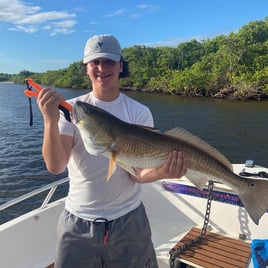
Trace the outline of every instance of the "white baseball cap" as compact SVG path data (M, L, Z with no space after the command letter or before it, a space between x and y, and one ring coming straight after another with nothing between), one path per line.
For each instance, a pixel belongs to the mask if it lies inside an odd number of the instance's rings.
M112 60L118 62L120 61L122 54L121 56L122 51L120 45L118 41L114 36L108 34L104 34L102 35L96 35L90 38L87 42L84 50L84 54L83 63L85 64L89 62L98 58L107 58Z

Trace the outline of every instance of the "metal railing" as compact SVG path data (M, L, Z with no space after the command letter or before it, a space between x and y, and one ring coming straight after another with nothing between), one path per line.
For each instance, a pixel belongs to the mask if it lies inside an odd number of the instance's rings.
M42 204L39 209L41 209L45 208L53 196L53 195L58 187L58 186L63 184L67 182L69 180L67 177L42 187L32 191L19 197L9 201L0 205L0 211L1 211L17 204L32 197L48 190L50 190L44 199L44 200Z

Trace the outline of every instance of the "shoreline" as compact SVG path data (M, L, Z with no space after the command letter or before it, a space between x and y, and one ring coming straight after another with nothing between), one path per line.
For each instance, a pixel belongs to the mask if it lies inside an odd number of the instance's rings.
M215 94L206 95L198 94L194 91L190 93L186 94L179 92L178 93L174 92L167 92L162 90L152 89L142 89L132 88L120 87L120 90L124 92L137 92L153 94L166 95L180 96L185 97L206 98L207 98L236 101L267 101L268 99L268 94L264 93L263 91L253 90L243 91L227 90L225 89L215 93Z
M0 81L1 84L15 84L15 82L11 81Z

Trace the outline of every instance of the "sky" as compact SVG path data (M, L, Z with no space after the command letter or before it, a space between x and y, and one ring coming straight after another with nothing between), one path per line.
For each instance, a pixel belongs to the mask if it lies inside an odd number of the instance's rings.
M0 0L0 73L16 74L23 70L35 72L43 72L65 68L74 62L80 61L83 57L84 47L87 39L96 34L112 34L116 36L123 48L139 45L152 46L176 46L180 43L189 41L193 39L204 40L220 35L227 35L231 32L236 32L251 21L264 20L268 14L268 0L104 0L100 1L84 0Z

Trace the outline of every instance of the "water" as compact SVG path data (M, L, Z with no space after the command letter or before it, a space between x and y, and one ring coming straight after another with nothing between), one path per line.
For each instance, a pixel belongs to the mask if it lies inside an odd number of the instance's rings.
M151 107L155 120L155 125L162 130L167 130L177 126L182 127L202 138L220 151L233 163L243 163L248 159L253 159L257 163L261 165L268 166L268 102L234 102L225 100L221 100L201 98L191 98L174 96L152 95L145 94L141 95L136 93L131 96Z
M150 107L155 119L155 126L164 131L179 125L204 139L223 153L232 163L242 163L249 159L253 159L258 164L268 167L268 160L267 156L268 150L268 102L234 102L201 98L187 98L175 96L147 94L143 93L129 93L127 94ZM47 172L41 154L41 150L43 134L43 121L35 100L33 98L34 126L29 127L29 109L28 100L23 92L26 86L4 83L0 83L0 204L49 183L66 176L66 172L57 176L53 176ZM86 90L57 89L66 99L86 93ZM0 222L18 214L18 210L4 211L0 217ZM37 203L36 199L23 205L20 211L31 210L31 203ZM66 193L67 187L62 190Z

